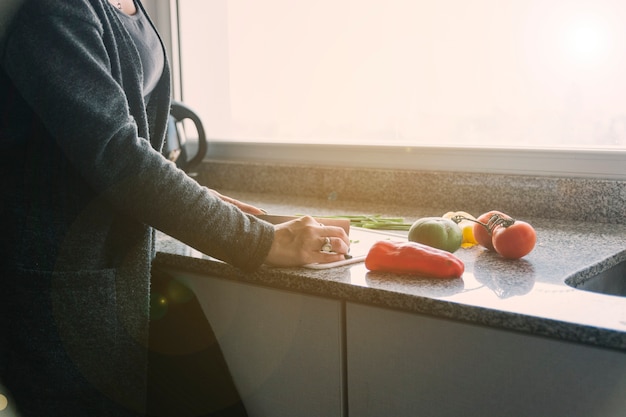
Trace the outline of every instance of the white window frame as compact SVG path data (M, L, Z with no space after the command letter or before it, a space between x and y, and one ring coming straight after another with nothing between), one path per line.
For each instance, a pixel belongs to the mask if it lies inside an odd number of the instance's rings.
M441 171L452 171L591 178L626 180L626 150L541 149L525 148L447 147L419 146L327 145L286 143L236 142L210 138L211 143L208 157L212 159L312 165ZM143 0L163 38L169 53L174 85L174 97L178 100L183 100L181 89L179 52L178 38L177 0Z

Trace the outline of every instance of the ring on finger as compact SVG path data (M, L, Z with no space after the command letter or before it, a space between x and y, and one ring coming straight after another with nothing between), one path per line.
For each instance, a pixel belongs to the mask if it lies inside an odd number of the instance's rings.
M321 251L324 252L332 252L332 247L331 242L329 237L325 237L324 240L324 242L321 248Z

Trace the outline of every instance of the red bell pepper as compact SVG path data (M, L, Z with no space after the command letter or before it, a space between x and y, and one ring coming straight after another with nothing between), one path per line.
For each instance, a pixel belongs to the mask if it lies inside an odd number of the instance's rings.
M409 274L440 278L454 278L461 277L464 271L464 263L454 255L446 251L415 242L396 242L384 240L376 242L370 249L365 260L365 267L372 271L390 272L400 274Z

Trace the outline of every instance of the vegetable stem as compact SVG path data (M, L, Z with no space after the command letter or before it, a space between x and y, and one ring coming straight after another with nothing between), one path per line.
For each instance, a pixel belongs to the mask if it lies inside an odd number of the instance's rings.
M379 214L375 215L343 215L321 216L314 216L312 217L322 218L349 219L351 226L370 229L391 230L399 230L408 231L412 224L410 223L405 223L403 218L397 217L384 217Z

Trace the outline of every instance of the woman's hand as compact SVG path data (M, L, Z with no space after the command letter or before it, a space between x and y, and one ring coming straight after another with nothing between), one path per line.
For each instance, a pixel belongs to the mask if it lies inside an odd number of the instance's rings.
M248 204L227 196L225 196L212 189L209 189L209 193L210 192L220 199L224 201L232 204L239 208L242 211L249 214L256 215L262 214L266 214L266 212L259 208L252 205Z
M323 226L308 215L298 219L275 225L275 237L265 263L275 266L299 266L312 263L326 263L344 260L349 251L349 238L343 228L335 226Z

